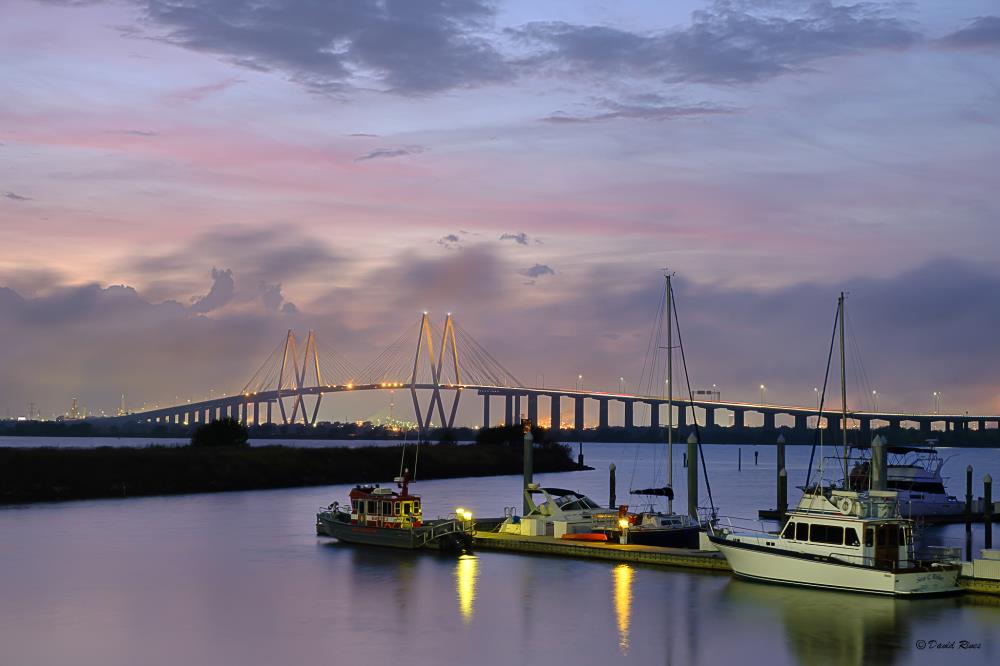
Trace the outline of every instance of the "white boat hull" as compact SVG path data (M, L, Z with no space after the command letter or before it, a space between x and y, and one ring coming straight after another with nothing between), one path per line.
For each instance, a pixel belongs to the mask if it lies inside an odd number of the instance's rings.
M783 554L780 549L753 549L729 543L725 538L713 537L712 541L724 555L737 576L748 579L766 582L898 596L916 596L949 594L961 591L956 582L959 572L958 566L948 566L892 571L805 557L795 553Z

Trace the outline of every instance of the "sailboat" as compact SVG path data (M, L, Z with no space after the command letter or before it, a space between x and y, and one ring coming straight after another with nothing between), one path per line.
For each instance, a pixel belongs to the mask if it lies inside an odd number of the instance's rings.
M666 343L667 359L667 447L668 463L667 482L665 486L630 490L631 495L642 498L647 510L636 513L623 512L622 536L629 543L655 546L697 549L700 541L699 533L706 526L695 517L673 512L673 376L673 298L671 273L666 271L663 310L666 317L667 339ZM665 498L667 502L667 512L656 511L654 505L657 498Z
M808 482L797 507L789 512L787 520L780 533L725 528L711 531L709 539L725 556L736 576L757 581L907 597L949 594L960 591L957 580L961 564L953 559L927 560L917 558L913 537L913 522L900 514L895 491L872 489L865 491L824 488L821 473L820 483L810 487ZM848 476L847 408L844 357L844 296L840 293L834 330L839 326L841 391L841 426L844 478Z

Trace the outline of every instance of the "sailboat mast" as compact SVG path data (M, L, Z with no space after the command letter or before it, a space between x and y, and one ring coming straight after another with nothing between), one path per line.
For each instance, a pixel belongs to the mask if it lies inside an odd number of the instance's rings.
M673 444L672 439L673 417L672 394L673 387L672 374L672 351L673 347L672 340L672 290L670 273L665 274L666 283L665 288L665 303L667 319L667 405L668 409L667 422L668 464L668 476L667 485L672 491L673 465ZM668 497L668 512L673 514L673 498Z
M841 429L843 452L843 476L845 487L847 487L848 471L848 457L849 453L848 448L847 425L847 397L846 380L844 327L845 303L845 294L841 291L838 304L839 310L840 375L841 387L842 410L841 419Z

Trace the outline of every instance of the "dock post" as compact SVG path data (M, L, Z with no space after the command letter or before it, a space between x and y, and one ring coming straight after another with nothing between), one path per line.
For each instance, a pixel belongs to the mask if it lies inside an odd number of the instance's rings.
M984 504L983 508L984 518L984 549L992 549L992 477L988 473L984 478L984 495L983 500Z
M871 446L871 488L875 490L886 490L887 484L886 474L887 472L887 439L881 435L877 435L872 439Z
M523 437L523 490L527 491L529 485L533 480L533 438L530 420L522 419ZM523 500L523 515L527 515L530 509L528 505L528 499L526 493Z
M787 485L783 493L782 488L782 473L786 467L786 440L783 434L779 434L776 443L776 459L777 475L776 479L777 499L777 508L780 516L783 516L784 512L782 505L783 496L787 505ZM787 482L787 472L784 480Z
M687 439L687 457L688 509L688 513L691 518L698 519L698 472L697 455L698 439L693 431Z
M612 462L609 467L609 507L613 509L616 508L616 465Z
M966 561L972 561L971 553L972 549L972 530L971 526L972 516L972 487L973 469L972 465L968 465L966 472L967 487L965 509L965 533Z
M777 507L780 523L784 525L784 520L787 513L787 471L783 466L778 473L777 492Z

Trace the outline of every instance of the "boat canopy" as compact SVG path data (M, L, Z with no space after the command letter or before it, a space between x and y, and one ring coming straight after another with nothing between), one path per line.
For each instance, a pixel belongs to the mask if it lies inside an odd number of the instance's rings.
M665 486L663 487L634 490L630 491L630 494L635 495L666 497L669 499L674 499L674 492L670 486Z
M919 453L936 453L936 448L904 446L894 446L896 445L886 447L886 452L894 454ZM860 443L852 446L853 449L867 450L871 448L871 443Z

